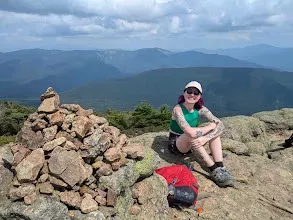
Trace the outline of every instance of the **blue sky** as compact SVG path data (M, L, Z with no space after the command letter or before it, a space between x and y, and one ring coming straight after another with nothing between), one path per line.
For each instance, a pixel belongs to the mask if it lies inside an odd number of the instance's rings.
M149 47L157 47L174 50L201 48L210 48L208 49L239 47L263 43L283 47L293 47L293 0L0 0L0 48L1 52L30 48L59 49L135 49Z

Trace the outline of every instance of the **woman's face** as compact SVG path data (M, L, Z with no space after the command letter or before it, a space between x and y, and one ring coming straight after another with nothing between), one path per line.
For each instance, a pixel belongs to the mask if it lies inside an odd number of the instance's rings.
M194 104L199 101L200 97L201 99L201 94L199 90L197 88L193 87L190 87L186 89L183 95L184 95L185 101L186 102L190 104Z

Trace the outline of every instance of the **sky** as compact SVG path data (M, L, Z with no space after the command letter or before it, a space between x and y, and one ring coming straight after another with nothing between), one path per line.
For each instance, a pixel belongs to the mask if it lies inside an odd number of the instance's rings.
M0 0L0 51L4 52L34 48L71 50L76 49L121 49L132 50L143 48L157 47L172 50L185 50L199 48L205 48L209 49L241 47L258 44L268 44L281 47L293 47L293 0Z

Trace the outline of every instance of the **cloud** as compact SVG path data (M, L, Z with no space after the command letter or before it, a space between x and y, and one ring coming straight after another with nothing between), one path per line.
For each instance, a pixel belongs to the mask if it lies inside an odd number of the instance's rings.
M240 36L241 39L252 39L252 35L256 32L265 32L284 29L289 33L293 33L293 0L287 0L169 0L76 0L37 0L0 0L0 36L21 36L33 39L56 37L62 38L78 36L84 36L96 38L114 38L133 37L155 39L169 38L173 36L201 36L214 33L223 34L229 39L233 36Z

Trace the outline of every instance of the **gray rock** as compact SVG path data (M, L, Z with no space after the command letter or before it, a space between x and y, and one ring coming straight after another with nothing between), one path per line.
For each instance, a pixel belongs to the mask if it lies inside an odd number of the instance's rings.
M55 137L57 133L58 126L56 125L54 126L52 126L48 128L43 129L43 130L44 142L48 142L53 140Z
M58 146L59 146L65 143L66 142L66 138L65 137L62 137L55 139L49 142L45 143L43 147L44 151L50 151L57 147Z
M121 218L122 219L130 219L130 216L128 212L129 210L133 204L134 203L134 199L132 197L132 192L130 188L128 188L122 192L121 193L118 198L116 206L114 207L116 212L117 212L117 216Z
M2 159L4 164L6 164L10 166L13 164L13 155L11 150L11 146L15 145L13 144L15 143L10 143L0 147L0 161L2 157ZM1 160L0 163L1 165Z
M292 130L293 128L293 109L285 108L284 109L272 111L265 111L256 113L252 115L254 117L259 119L259 120L264 122L268 131L287 130Z
M70 191L66 191L64 192L60 192L60 200L64 203L68 205L76 208L79 209L81 204L81 198L79 193L77 192Z
M52 155L48 161L50 173L60 178L66 183L72 187L80 181L84 177L90 176L90 174L86 175L87 169L80 163L80 158L77 152L73 151L63 151L65 152L56 153L52 154Z
M103 213L99 211L95 211L88 214L83 214L78 210L70 210L68 214L70 216L71 220L104 220L106 219Z
M35 202L32 205L28 206L21 202L12 202L8 201L0 206L0 219L7 220L71 220L67 213L68 209L65 205L57 201L52 198L44 196L39 196Z
M137 219L168 219L168 215L169 205L167 199L168 191L168 187L166 182L165 179L160 176L155 174L155 175L145 179L142 181L134 185L133 189L137 190L138 194L138 202L143 205L141 207L141 212L137 215Z
M83 155L84 158L95 158L99 155L107 150L110 146L111 142L111 138L110 134L105 133L100 136L97 131L97 133L92 134L95 136L93 136L88 139L85 138L85 143L89 143L92 147L86 150L84 150Z
M37 177L40 171L43 166L45 160L44 153L43 149L40 148L35 150L34 151L20 162L15 168L19 182L28 182L36 180Z
M222 146L223 150L227 150L238 155L242 155L249 156L249 150L247 146L244 143L237 141L225 138L223 138L222 141Z
M249 142L245 144L248 147L249 151L250 154L255 154L264 155L266 153L267 149L264 145L263 143L259 142Z
M77 112L80 108L81 110L81 106L77 104L63 104L62 103L61 108L67 109L68 111Z
M101 137L103 133L104 132L100 129L96 129L93 134L89 136L84 139L83 143L90 146L95 147L98 145L99 141L99 140Z
M121 168L120 169L109 176L103 176L99 178L99 185L98 183L99 188L104 189L108 189L110 188L119 194L120 192L129 187L133 185L139 177L139 172L138 174L135 170L135 163L134 161L130 161L127 165Z
M35 132L31 129L27 127L23 127L18 133L16 138L17 142L18 142L26 146L31 150L34 150L41 147L43 145L44 141L44 139L41 131Z
M148 177L153 174L154 170L158 168L160 164L161 160L161 159L158 154L151 149L150 148L146 148L145 151L145 155L143 159L139 161L136 162L135 167L135 172L139 174L140 178L144 178Z
M94 211L97 211L98 207L98 203L93 199L91 195L87 194L86 193L85 198L82 199L81 203L80 208L82 212L87 214Z
M30 195L34 193L36 188L34 184L24 184L18 187L19 188L13 187L11 187L9 191L9 196L11 200L15 200L23 198L26 196Z
M78 137L83 138L84 138L87 132L90 131L91 126L92 128L92 124L91 122L87 117L83 116L77 116L72 124L72 131L74 131Z
M60 102L59 97L58 95L51 97L44 100L43 101L39 107L38 108L38 113L53 113L57 111L59 107Z
M9 189L12 183L13 177L13 173L9 170L5 168L6 167L0 165L0 202L3 198L4 200L8 194Z
M236 116L232 117L226 117L221 119L225 126L225 130L222 136L220 137L230 139L244 143L251 142L260 142L264 143L265 147L269 145L268 137L266 133L266 128L264 123L257 118L253 117L243 116Z

